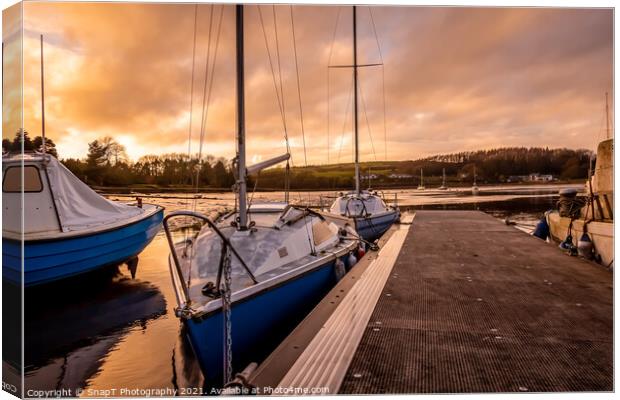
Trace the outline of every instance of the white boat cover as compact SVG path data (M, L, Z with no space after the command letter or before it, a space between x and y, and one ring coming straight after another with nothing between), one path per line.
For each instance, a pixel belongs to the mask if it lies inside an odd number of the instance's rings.
M47 156L44 164L49 178L50 188L57 210L62 231L64 232L88 229L102 225L106 225L133 217L146 211L141 208L107 200L85 184L55 158Z
M355 216L373 215L389 211L390 209L385 203L382 198L367 191L362 191L359 196L352 192L341 196L336 199L330 208L330 212L338 215Z

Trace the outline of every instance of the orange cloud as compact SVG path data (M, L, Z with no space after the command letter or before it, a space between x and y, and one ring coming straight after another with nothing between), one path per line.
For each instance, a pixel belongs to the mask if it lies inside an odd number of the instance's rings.
M613 15L610 9L372 7L372 14L382 50L379 54L368 7L358 7L360 63L384 60L388 159L409 159L432 154L499 146L539 145L543 146L594 147L601 132L605 91L612 91ZM136 158L146 153L187 152L195 5L188 4L74 3L31 2L24 4L24 116L26 129L36 135L40 130L39 33L45 36L46 118L47 134L57 142L61 156L84 157L88 141L109 134L127 145L130 156ZM328 73L327 64L351 63L351 7L294 6L294 14L308 163L326 163L329 145L330 162L351 160L351 114L346 112L350 89L351 70L337 69ZM284 152L284 131L257 6L246 6L246 86L248 157L262 159ZM234 7L223 6L221 34L202 152L229 157L235 152ZM273 7L260 6L275 71L282 70L284 109L295 165L304 161L289 6L275 6L279 46L276 50ZM359 71L364 103L360 103L360 131L362 159L384 158L382 76L381 68L367 68ZM220 7L203 4L198 7L197 44L193 86L192 151L197 151L210 20L212 24L212 58ZM5 50L5 80L19 76L15 55ZM4 119L3 134L10 137L20 124ZM4 103L4 112L15 110L15 97ZM16 30L5 26L4 38ZM336 40L331 46L337 19Z

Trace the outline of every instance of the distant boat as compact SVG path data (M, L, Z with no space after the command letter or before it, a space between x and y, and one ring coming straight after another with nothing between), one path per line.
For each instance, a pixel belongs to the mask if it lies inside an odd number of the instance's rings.
M416 188L419 190L425 190L425 187L423 181L423 169L420 169L420 185Z
M132 206L107 200L83 183L55 158L49 154L34 153L3 157L3 277L18 285L22 283L21 244L23 239L23 285L32 286L51 282L107 266L119 264L138 255L159 231L164 208L153 205ZM23 233L21 223L22 189L23 193Z
M443 177L442 178L442 185L437 189L440 190L446 190L448 189L446 185L446 179L445 168L443 168L442 173Z
M614 177L614 141L610 136L610 130L608 104L606 100L607 139L598 144L596 156L596 166L593 175L589 174L585 187L586 194L585 198L577 196L577 191L561 191L558 210L547 212L542 222L547 224L550 238L560 243L563 248L580 254L587 258L593 258L606 267L612 267L614 262ZM541 233L537 228L537 236L545 238L546 233Z
M355 155L355 191L339 195L330 208L330 213L347 217L354 221L355 228L360 237L367 241L373 241L381 237L400 216L400 211L396 205L387 205L383 198L376 192L361 190L359 154L358 109L358 70L359 66L357 60L357 29L356 6L353 6L353 65L352 63L354 84L353 94L354 116L353 120L355 141L354 145Z
M479 192L479 187L478 189L477 182L476 166L474 163L473 172L473 181L472 190L471 188L472 195L477 195Z
M179 211L168 214L164 220L164 226L171 249L170 263L173 285L178 303L176 314L186 326L189 339L208 386L217 386L232 380L232 369L238 371L246 367L250 362L257 361L254 357L284 338L337 282L357 260L359 243L355 231L347 219L326 215L306 208L291 206L285 202L260 203L248 201L246 176L289 159L288 153L253 166L246 166L244 84L243 5L236 5L237 128L237 159L236 210L214 221L199 213L188 211ZM169 218L194 217L205 223L194 238L175 243L168 225Z

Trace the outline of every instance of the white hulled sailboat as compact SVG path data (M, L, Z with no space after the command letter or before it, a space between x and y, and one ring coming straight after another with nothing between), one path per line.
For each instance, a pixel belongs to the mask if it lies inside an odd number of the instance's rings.
M395 206L390 206L375 192L361 190L359 151L358 112L358 73L357 48L357 8L353 5L353 65L352 63L354 81L353 98L354 116L353 120L355 140L354 144L355 158L355 190L339 196L330 207L330 213L351 218L354 222L355 228L360 237L368 241L373 241L379 238L400 216L400 210Z

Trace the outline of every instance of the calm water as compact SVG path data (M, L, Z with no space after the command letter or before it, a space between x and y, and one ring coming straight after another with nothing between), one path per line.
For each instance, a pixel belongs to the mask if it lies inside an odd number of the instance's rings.
M167 261L169 249L161 231L140 256L137 268L131 272L126 265L44 288L35 288L26 292L26 387L32 389L82 389L81 395L146 395L145 389L173 389L203 386L200 371L182 331L181 325L173 312L176 302L171 284ZM481 210L501 219L510 218L526 229L534 225L545 210L552 208L557 200L556 194L560 186L546 186L483 187L479 196L472 196L468 190L432 191L398 190L398 199L402 209L462 209ZM146 200L165 206L167 211L182 209L194 209L207 213L219 212L234 205L234 197L228 193L204 195L209 197L195 202L178 199ZM334 193L293 193L290 200L307 204L318 204L323 196ZM253 199L283 199L283 193L257 193ZM129 392L120 392L121 387Z

